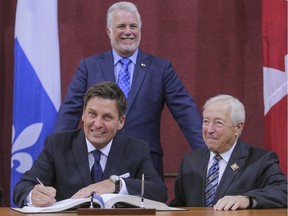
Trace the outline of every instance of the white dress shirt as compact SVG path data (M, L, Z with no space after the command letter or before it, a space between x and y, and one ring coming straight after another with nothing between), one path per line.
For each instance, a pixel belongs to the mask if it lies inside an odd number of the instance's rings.
M100 164L103 172L104 172L106 165L108 157L111 147L113 139L104 147L105 148L99 149L102 153L100 157ZM86 141L88 152L88 157L90 172L92 169L92 167L94 163L94 157L92 153L92 151L96 150L96 149L90 142L86 137ZM121 183L121 187L119 193L120 194L128 194L128 190L127 189L126 184L122 177L120 177Z
M229 160L232 153L235 147L237 141L237 139L231 148L228 151L221 154L219 155L223 158L219 161L219 176L218 185L220 182L222 177ZM208 176L208 172L214 161L214 157L216 154L211 151L210 152L210 158L208 164L207 170L207 174Z

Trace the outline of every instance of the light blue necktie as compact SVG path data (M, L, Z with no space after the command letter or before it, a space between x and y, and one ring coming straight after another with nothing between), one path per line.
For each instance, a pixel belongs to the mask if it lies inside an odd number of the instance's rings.
M214 161L208 172L207 179L206 177L205 194L205 205L206 207L210 207L212 206L215 195L217 189L219 176L219 161L223 158L219 155L215 155L214 157Z
M102 152L98 150L94 150L93 152L92 150L92 153L94 157L94 164L91 170L91 174L92 182L95 183L101 181L102 181L103 173L100 162L101 153Z
M118 81L118 85L124 93L127 100L130 90L130 76L128 68L128 66L131 61L131 60L126 58L122 58L120 61L122 65L122 67L120 71Z

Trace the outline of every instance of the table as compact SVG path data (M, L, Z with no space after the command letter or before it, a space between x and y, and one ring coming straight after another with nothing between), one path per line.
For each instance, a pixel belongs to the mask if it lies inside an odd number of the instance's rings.
M199 207L195 207L191 208L187 208L187 211L157 211L155 216L211 216L264 216L287 216L287 208L273 209L250 209L246 210L228 211L215 211L211 208ZM77 212L63 212L59 213L41 214L24 214L13 210L8 207L0 207L0 215L3 216L55 216L53 215L62 216L77 216Z

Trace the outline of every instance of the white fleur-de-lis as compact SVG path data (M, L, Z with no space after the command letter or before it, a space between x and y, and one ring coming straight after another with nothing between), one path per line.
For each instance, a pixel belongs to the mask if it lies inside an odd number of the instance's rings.
M22 173L23 173L32 167L33 161L33 159L31 155L27 153L23 152L20 151L34 145L38 139L41 133L43 127L43 123L36 123L30 125L23 130L19 135L15 141L14 142L15 130L14 124L12 127L12 142L14 141L12 148L11 168L13 168L14 164L13 162L17 160L18 162L19 160L20 164L16 169L17 172Z

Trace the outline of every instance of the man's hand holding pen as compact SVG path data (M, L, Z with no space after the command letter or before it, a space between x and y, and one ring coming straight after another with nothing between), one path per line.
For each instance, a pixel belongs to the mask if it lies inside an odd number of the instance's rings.
M31 200L33 205L39 207L45 207L53 205L56 201L55 196L56 198L56 189L52 187L46 186L44 186L40 181L39 184L35 185L35 186L32 191L31 196Z

